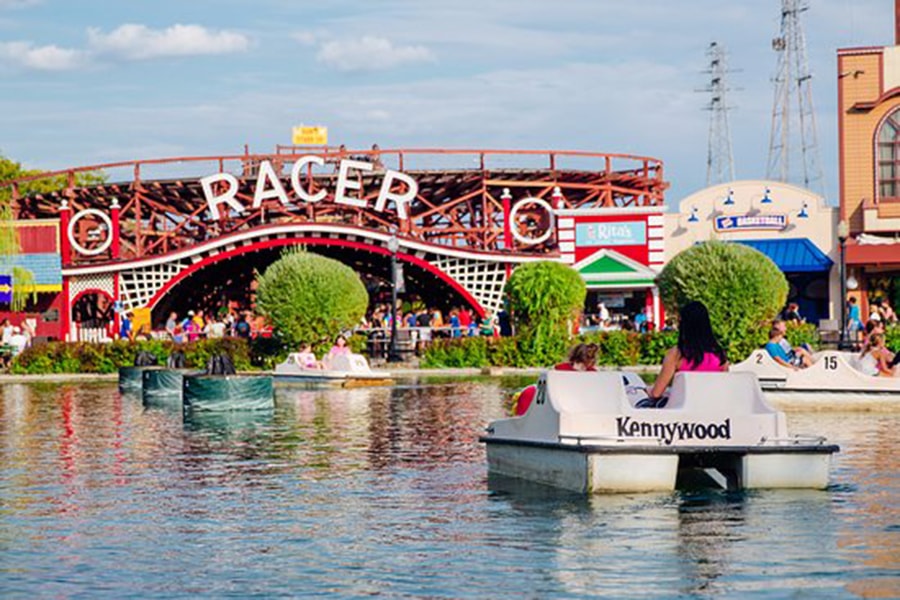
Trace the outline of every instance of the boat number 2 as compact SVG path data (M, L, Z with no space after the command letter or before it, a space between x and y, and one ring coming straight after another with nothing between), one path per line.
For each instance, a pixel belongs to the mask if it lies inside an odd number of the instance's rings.
M756 364L762 364L763 360L763 355L760 353L756 355Z
M837 370L838 364L837 356L825 356L824 359L824 366L826 370Z

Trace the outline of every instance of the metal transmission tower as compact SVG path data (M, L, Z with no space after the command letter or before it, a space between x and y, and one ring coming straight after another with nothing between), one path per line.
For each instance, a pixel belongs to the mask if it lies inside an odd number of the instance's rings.
M802 183L804 187L825 196L825 181L820 164L812 99L811 78L806 53L805 37L799 15L808 9L807 0L782 0L780 36L772 39L772 47L777 53L778 59L767 171L767 178L788 182ZM799 129L799 151L792 144L794 125ZM802 179L797 178L792 170L798 162L802 165ZM796 114L791 111L792 104L796 106Z
M726 93L729 89L726 84L726 73L730 72L726 67L726 54L724 48L716 42L712 42L709 46L706 53L709 58L709 69L705 72L710 74L710 84L702 90L711 94L710 103L704 108L710 112L706 186L735 180L733 151L727 115L729 108L726 101Z

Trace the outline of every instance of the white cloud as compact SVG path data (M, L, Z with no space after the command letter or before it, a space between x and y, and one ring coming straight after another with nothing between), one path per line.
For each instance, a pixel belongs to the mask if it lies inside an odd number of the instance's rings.
M35 46L29 42L14 42L0 43L0 59L16 66L37 70L54 71L68 70L80 67L88 61L86 55L81 51L59 47L54 45L40 46Z
M42 0L0 0L0 9L13 9L22 8L38 4Z
M371 36L365 36L357 40L335 40L324 43L317 54L317 61L341 71L365 71L384 70L407 64L430 62L434 60L434 55L425 46L394 46L390 40L383 38Z
M313 46L319 41L320 36L314 32L310 31L298 31L291 34L292 39L305 46Z
M96 52L126 59L140 60L162 57L200 55L211 55L245 51L250 45L250 39L243 34L231 31L214 31L198 25L187 25L177 24L162 30L154 30L139 24L125 24L106 34L95 28L88 29L89 46Z

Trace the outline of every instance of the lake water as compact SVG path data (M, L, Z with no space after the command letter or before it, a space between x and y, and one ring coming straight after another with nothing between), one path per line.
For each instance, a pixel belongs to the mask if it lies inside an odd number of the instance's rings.
M456 379L380 388L328 391L280 391L274 413L183 419L178 406L143 407L139 399L120 395L114 385L3 385L0 392L0 598L250 597L527 598L604 596L614 598L730 597L799 598L900 597L900 413L788 414L793 433L823 433L839 445L829 490L683 493L585 497L507 480L487 480L484 449L476 440L488 420L504 415L503 396L522 382L509 379Z

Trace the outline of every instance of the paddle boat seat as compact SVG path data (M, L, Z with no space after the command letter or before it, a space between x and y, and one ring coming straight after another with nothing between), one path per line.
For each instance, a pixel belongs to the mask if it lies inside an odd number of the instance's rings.
M540 379L535 399L525 414L519 417L497 421L493 425L494 435L539 441L570 443L619 443L638 440L658 442L668 445L741 445L758 444L762 438L772 439L787 436L784 416L765 401L753 373L679 373L675 376L666 407L657 409L635 408L629 397L629 387L635 386L634 375L617 372L594 372L580 373L548 370Z
M333 357L328 363L327 368L336 371L344 371L354 373L370 373L371 370L365 357L358 354L347 354Z

